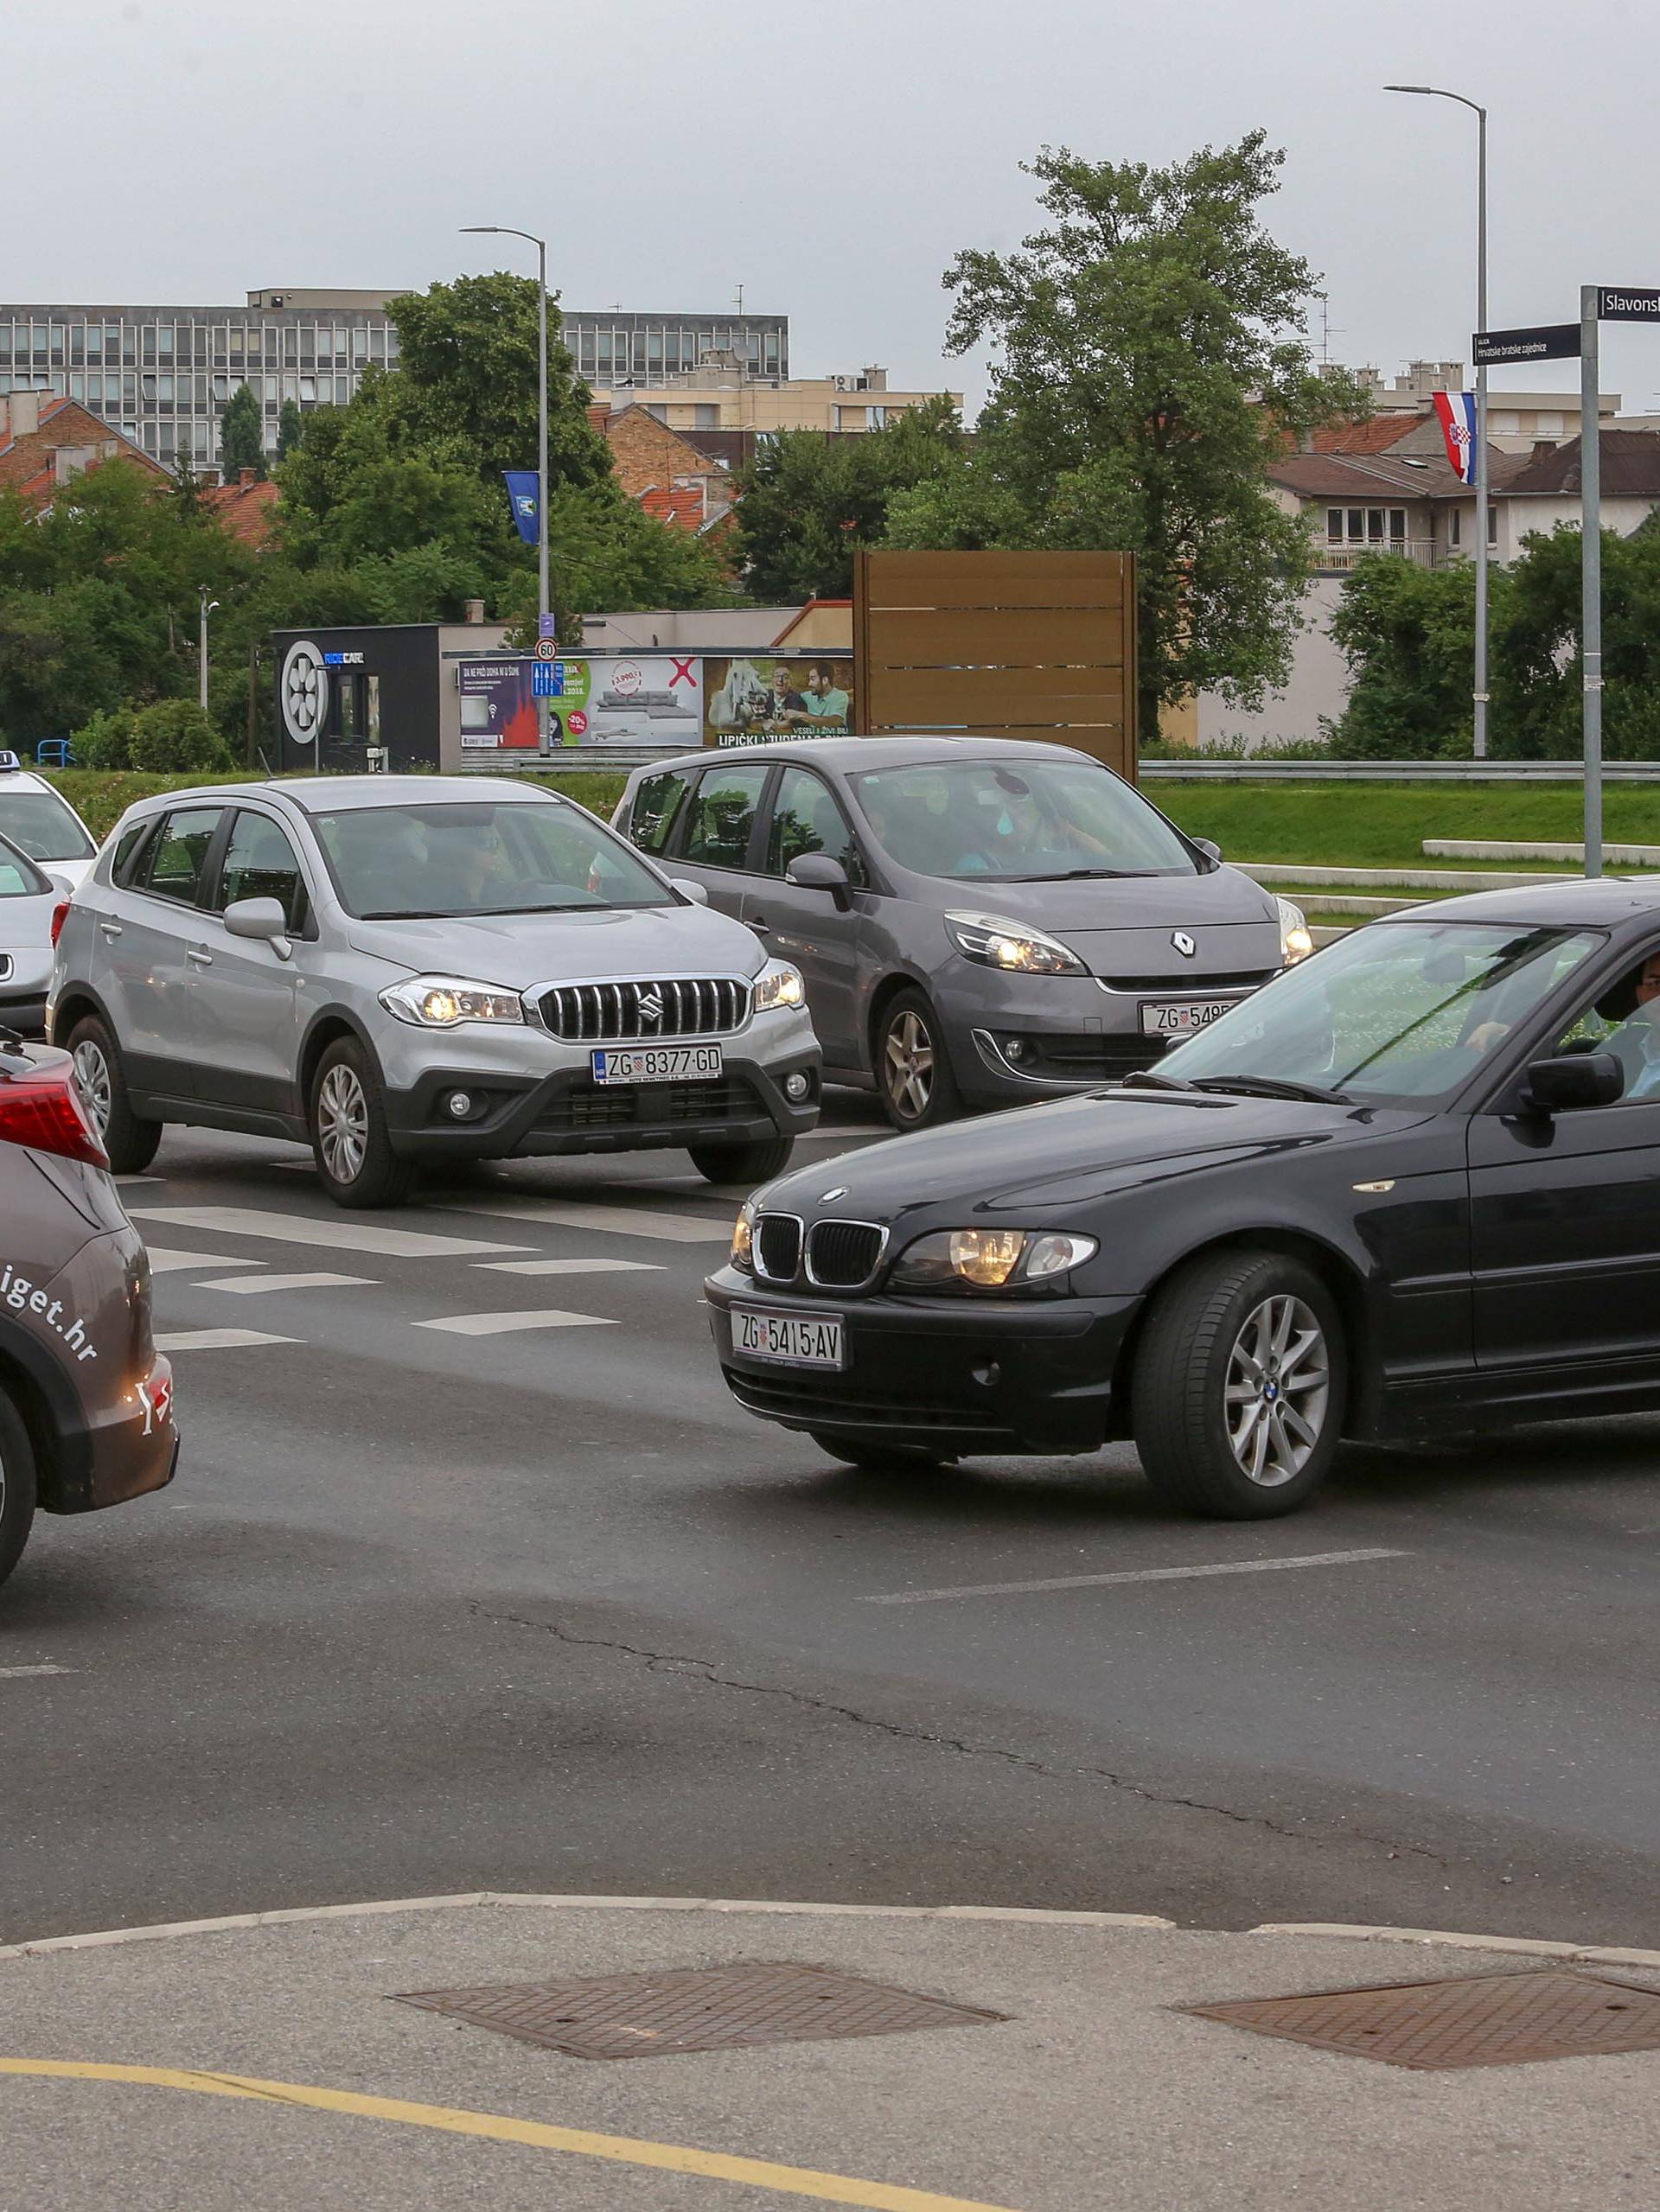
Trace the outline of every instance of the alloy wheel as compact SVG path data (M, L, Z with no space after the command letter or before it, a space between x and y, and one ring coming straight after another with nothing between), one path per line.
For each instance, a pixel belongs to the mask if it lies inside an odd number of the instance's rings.
M927 1111L933 1092L935 1079L935 1047L926 1023L916 1011L907 1009L891 1024L886 1036L884 1074L888 1094L897 1112L909 1119L919 1120Z
M1238 1330L1229 1360L1224 1392L1224 1413L1229 1445L1237 1465L1250 1482L1264 1488L1279 1487L1296 1478L1321 1441L1330 1397L1330 1357L1323 1329L1309 1306L1294 1295L1269 1296L1253 1310Z
M73 1049L73 1066L80 1095L101 1143L107 1138L112 1107L112 1090L110 1065L99 1044L86 1038Z
M336 1182L347 1187L356 1181L363 1168L368 1142L368 1106L362 1085L354 1068L342 1061L329 1069L319 1087L317 1103L318 1141L325 1168Z

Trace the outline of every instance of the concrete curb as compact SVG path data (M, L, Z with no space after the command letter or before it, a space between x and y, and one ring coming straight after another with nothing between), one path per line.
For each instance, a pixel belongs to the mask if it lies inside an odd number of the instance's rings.
M701 1913L831 1918L895 1919L1202 1934L1229 1932L1184 1928L1168 1918L1148 1915L960 1904L933 1907L861 1905L793 1901L483 1891L290 1909L59 1936L0 1946L0 1962L131 1943L331 1920L488 1906L595 1911ZM1400 1943L1477 1952L1526 1955L1580 1964L1660 1969L1660 1950L1575 1945L1559 1941L1367 1924L1314 1922L1261 1924L1242 1932L1251 1935Z

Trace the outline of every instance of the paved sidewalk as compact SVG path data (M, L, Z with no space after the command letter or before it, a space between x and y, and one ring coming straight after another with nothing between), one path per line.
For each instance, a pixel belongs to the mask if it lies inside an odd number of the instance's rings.
M1650 2212L1660 2196L1660 2054L1427 2074L1301 2049L1168 2010L1191 2002L1509 1971L1546 1963L1526 1954L1302 1933L1210 1934L1072 1917L498 1902L295 1917L160 1938L0 1953L0 2200L32 2212L348 2212L476 2205L520 2212L742 2212L815 2202L906 2212L1213 2212L1300 2204L1361 2212ZM1009 2016L1003 2024L606 2062L573 2059L386 1999L394 1992L745 1961L810 1962ZM1587 1967L1660 1991L1660 1964ZM84 2075L17 2070L49 2062L88 2069ZM126 2068L160 2078L108 2079L97 2071Z

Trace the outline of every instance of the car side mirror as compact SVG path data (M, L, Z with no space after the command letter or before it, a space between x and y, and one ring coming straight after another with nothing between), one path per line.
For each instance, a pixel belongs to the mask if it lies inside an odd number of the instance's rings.
M1197 850L1214 864L1220 864L1223 859L1222 849L1216 843L1208 838L1196 838L1192 841Z
M829 893L838 908L845 909L851 902L851 883L845 865L824 851L800 855L790 862L785 872L785 882L797 888Z
M292 955L287 918L281 902L274 897L260 896L236 901L226 908L221 918L227 934L240 939L268 942L278 958L285 960Z
M675 877L670 879L674 889L693 903L706 907L711 902L707 887L696 880Z
M1547 1114L1605 1106L1618 1101L1625 1088L1625 1072L1618 1059L1611 1053L1590 1051L1530 1062L1526 1072L1528 1103L1535 1111Z

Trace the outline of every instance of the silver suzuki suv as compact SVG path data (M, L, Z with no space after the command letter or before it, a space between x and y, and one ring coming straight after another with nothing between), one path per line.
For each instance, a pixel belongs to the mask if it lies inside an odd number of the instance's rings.
M769 957L749 928L708 908L700 886L677 884L581 807L546 790L500 779L371 776L211 787L148 799L128 809L68 911L59 940L48 1016L49 1036L72 1051L84 1093L117 1171L146 1167L169 1121L310 1142L323 1186L343 1206L397 1203L423 1161L683 1147L709 1180L750 1182L776 1175L819 1112L820 1057L795 967Z

